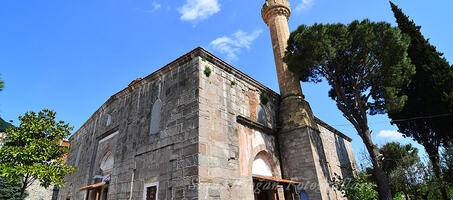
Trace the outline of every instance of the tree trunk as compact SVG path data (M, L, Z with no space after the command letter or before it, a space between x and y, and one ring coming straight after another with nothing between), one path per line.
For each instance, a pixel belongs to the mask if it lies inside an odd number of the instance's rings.
M28 183L28 178L25 178L23 182L23 184L20 190L20 199L23 200L25 197L25 193Z
M439 183L441 192L443 199L447 200L451 200L451 197L448 185L446 183L443 178L440 167L440 161L438 149L433 147L428 147L428 149L425 145L425 148L427 152L433 168L434 173Z
M374 145L371 138L371 134L368 128L365 128L366 131L361 134L360 135L366 147L371 159L374 169L374 175L377 182L378 187L379 199L382 200L391 200L393 199L390 188L388 177L386 173L382 168L383 164L380 155L378 147Z

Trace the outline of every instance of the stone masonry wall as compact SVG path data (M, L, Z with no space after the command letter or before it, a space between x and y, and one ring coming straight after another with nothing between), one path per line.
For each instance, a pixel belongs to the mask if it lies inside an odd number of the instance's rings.
M328 173L321 173L319 176L327 183L331 182L337 175L343 177L352 177L353 173L357 168L352 150L351 144L349 140L338 135L327 129L326 127L319 125L320 135L322 142L326 159L325 161L328 165ZM325 192L328 195L330 199L342 199L346 200L348 198L343 198L340 191L335 190L333 187L327 187L328 185L326 183Z
M198 65L200 58L191 52L150 75L142 80L136 80L125 89L113 96L92 115L88 120L70 139L72 149L68 156L68 164L78 167L77 171L67 177L66 187L62 188L59 194L59 198L64 200L68 198L78 200L85 199L87 191L78 191L82 187L94 183L93 176L103 174L99 167L101 160L107 152L111 152L114 158L114 167L111 173L111 178L108 193L108 199L143 199L144 184L152 182L158 182L158 193L159 199L196 199L198 195L193 182L197 182L198 126ZM151 114L152 107L158 98L162 101L160 132L156 134L150 134ZM111 124L106 126L108 115L111 115Z
M41 186L40 187L40 183L37 179L32 185L27 188L28 196L24 199L27 200L50 200L52 199L53 191L54 187L52 186L47 187L49 188L45 188Z
M275 144L274 137L249 128L237 123L236 119L239 115L254 121L258 121L256 109L260 104L260 93L264 94L270 101L265 105L261 105L266 113L269 128L275 129L278 109L278 95L237 70L211 55L205 55L206 59L200 63L201 70L199 74L200 86L199 99L200 103L199 138L200 151L199 160L199 200L216 199L230 199L253 200L253 184L251 172L253 160L258 153L266 153L270 158L273 165L275 176L280 177L279 158ZM208 77L203 71L208 66L212 72Z
M197 48L161 69L144 78L134 81L125 89L114 95L94 113L80 129L70 138L71 150L67 158L67 163L78 168L76 172L66 177L67 183L59 192L59 199L86 199L87 191L78 191L81 187L93 184L95 175L110 176L108 199L143 199L144 185L158 182L158 199L207 199L230 199L253 200L252 164L257 155L264 157L270 163L273 177L295 179L304 184L311 183L320 183L325 184L313 189L304 189L312 199L341 199L336 192L327 184L334 174L345 175L349 173L348 162L353 169L355 165L350 142L330 127L319 125L319 131L309 128L305 130L293 130L276 136L280 96L276 93L201 48ZM152 107L158 99L162 102L161 118L158 133L151 134L151 124L157 123L151 117ZM113 154L114 161L113 170L107 173L100 169L101 161L109 153ZM256 129L238 121L238 115L254 123L261 123L263 127L267 126L266 131ZM258 110L264 110L265 122L259 120ZM261 102L260 93L269 101L265 104ZM282 191L278 191L279 199L284 199ZM208 76L205 72L206 67L212 71ZM108 115L112 122L107 126Z
M337 199L341 200L345 199L340 192L335 190L330 184L336 174L343 177L351 176L356 167L355 160L353 156L351 144L349 140L332 131L319 124L319 132L313 129L307 127L279 134L280 150L282 161L282 166L283 176L288 179L298 180L301 184L298 189L307 193L309 199L321 200L330 199Z

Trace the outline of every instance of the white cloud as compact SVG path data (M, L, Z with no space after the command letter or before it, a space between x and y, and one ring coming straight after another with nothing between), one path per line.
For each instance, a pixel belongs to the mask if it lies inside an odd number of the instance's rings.
M380 131L376 137L379 138L384 138L394 140L398 140L403 138L403 135L402 134L395 130L383 130L381 131Z
M220 52L221 53L226 54L228 60L232 61L233 60L237 60L237 54L244 48L248 50L252 49L251 48L251 45L254 40L257 39L262 32L262 30L257 30L251 33L248 33L241 30L239 30L230 36L226 36L220 37L211 42L210 45L213 49Z
M218 0L186 0L186 2L180 9L179 7L179 11L182 15L180 20L187 21L202 20L207 18L211 16L220 11L220 6L218 2Z
M139 10L146 13L152 13L158 10L162 7L162 5L154 1L152 3L152 8L150 9L137 9Z
M156 10L161 8L161 4L157 3L158 2L154 2L152 3L153 9L154 10Z
M296 6L295 10L296 12L300 12L308 9L313 5L313 0L301 0L301 2Z

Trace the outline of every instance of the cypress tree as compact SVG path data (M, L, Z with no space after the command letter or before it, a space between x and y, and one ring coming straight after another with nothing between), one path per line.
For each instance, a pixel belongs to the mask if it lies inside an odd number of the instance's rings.
M453 121L453 69L444 57L442 53L438 52L434 46L430 44L428 39L425 39L420 30L421 26L418 26L403 13L401 9L391 2L390 3L395 17L401 32L410 36L410 44L408 48L408 55L411 59L412 64L416 66L416 72L412 79L411 83L401 91L408 97L408 99L403 109L397 112L389 112L389 116L403 134L414 139L424 147L428 154L433 167L434 172L440 184L442 195L444 199L451 199L448 186L443 179L440 167L439 147L446 146L451 139L452 132L450 126Z

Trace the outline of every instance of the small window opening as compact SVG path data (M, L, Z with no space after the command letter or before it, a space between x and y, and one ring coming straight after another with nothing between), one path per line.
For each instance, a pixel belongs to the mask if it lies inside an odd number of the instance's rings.
M151 134L155 134L159 133L160 129L161 112L162 104L161 100L159 99L154 103L151 114L151 119L150 132Z
M146 200L157 200L158 198L158 183L156 182L152 183L148 183L144 185L144 194L143 199Z
M111 123L111 116L109 113L107 116L106 127L108 127Z

